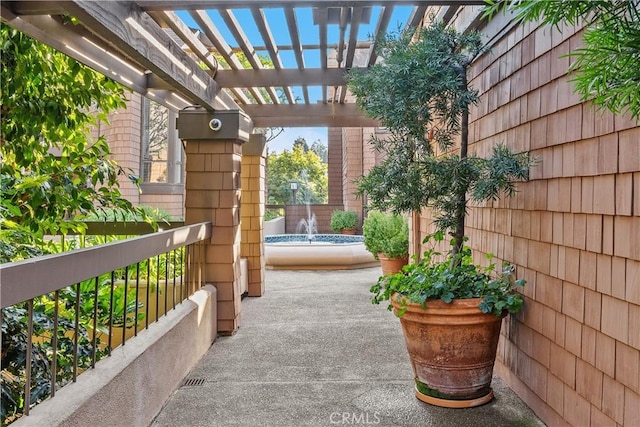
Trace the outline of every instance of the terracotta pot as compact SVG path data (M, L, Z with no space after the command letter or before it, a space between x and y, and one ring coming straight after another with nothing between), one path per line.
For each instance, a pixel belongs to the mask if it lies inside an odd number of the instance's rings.
M416 382L416 396L424 402L445 407L468 407L477 406L490 401L494 397L490 387L501 325L502 317L482 313L478 306L482 298L457 299L448 304L440 300L428 301L424 310L420 304L407 303L405 313L400 319ZM395 294L391 299L395 312L402 307Z
M346 235L355 235L356 233L356 228L350 228L348 229L341 229L341 234Z
M404 265L408 264L408 256L399 258L387 258L383 253L378 253L378 258L380 261L383 275L387 275L394 274L400 271Z

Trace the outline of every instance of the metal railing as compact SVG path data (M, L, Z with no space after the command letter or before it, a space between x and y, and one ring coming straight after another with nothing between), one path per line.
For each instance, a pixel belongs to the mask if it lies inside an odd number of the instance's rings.
M75 382L78 374L87 369L94 368L97 360L110 355L112 350L138 334L139 329L146 328L195 292L203 282L204 241L212 235L212 223L206 222L177 228L91 247L0 265L0 302L5 316L22 316L26 324L19 335L26 343L21 343L15 336L16 344L24 353L24 378L19 379L20 384L24 381L24 415L28 415L32 402L43 400L42 393L33 392L49 389L46 397L54 397L57 388L70 380ZM4 374L4 365L2 381L8 381L12 377ZM0 318L4 328L6 319ZM60 366L59 361L64 361L65 366ZM49 379L41 378L48 373Z

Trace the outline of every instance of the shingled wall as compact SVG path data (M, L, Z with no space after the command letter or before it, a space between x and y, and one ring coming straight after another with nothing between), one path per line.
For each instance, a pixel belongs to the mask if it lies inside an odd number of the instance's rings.
M477 60L470 72L470 84L480 91L480 102L472 111L470 126L471 151L485 157L496 143L505 143L516 151L529 151L541 161L531 172L531 181L519 185L516 197L474 207L466 220L467 232L477 262L486 264L485 253L516 264L518 276L527 280L525 308L522 312L505 320L496 369L548 425L601 426L640 425L640 126L627 117L597 111L574 94L568 71L571 59L567 54L582 46L581 27L565 26L559 29L529 24L514 27L494 44L491 51ZM429 214L421 218L421 234L431 230Z

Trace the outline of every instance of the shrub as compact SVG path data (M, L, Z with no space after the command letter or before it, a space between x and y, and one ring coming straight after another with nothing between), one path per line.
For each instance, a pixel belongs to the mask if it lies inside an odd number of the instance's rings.
M363 226L364 243L366 248L378 259L378 254L381 253L390 258L400 258L408 255L409 240L408 231L408 223L405 217L395 214L388 214L372 210L364 221Z
M339 232L344 229L353 229L357 227L358 221L358 217L357 213L353 211L343 210L334 210L332 214L330 224L330 228L335 232Z

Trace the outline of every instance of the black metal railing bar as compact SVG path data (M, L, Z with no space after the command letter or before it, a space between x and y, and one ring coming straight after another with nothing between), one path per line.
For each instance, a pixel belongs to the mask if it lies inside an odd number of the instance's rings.
M210 223L199 223L178 228L88 248L74 250L0 265L0 276L1 284L0 297L1 307L4 308L42 295L51 293L63 287L105 274L172 250L209 238L212 232Z

